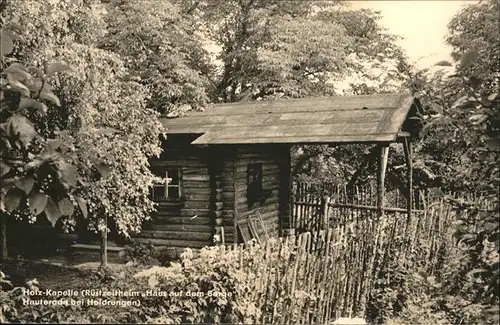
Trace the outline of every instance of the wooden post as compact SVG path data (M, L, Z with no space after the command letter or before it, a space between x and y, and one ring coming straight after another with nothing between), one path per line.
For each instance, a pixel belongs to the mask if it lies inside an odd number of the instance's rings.
M101 263L100 267L104 268L108 266L107 251L107 218L105 215L104 220L104 224L106 227L105 229L101 231L101 240L100 251Z
M377 217L382 217L384 213L385 184L385 177L389 150L389 146L385 144L381 144L379 147L378 168L377 173Z
M407 183L408 188L407 207L407 212L408 218L411 218L412 213L413 201L413 184L412 173L413 175L412 168L412 146L410 141L406 138L405 138L403 142L405 157L407 169Z
M286 216L288 220L287 221L290 235L295 235L296 227L296 222L293 215L294 202L293 193L293 180L291 160L291 153L289 150L287 161L288 184L286 195L287 203Z
M323 204L323 212L322 210L324 220L325 230L328 231L329 227L329 208L330 200L331 200L329 196L324 196L322 204Z
M225 237L224 228L225 227L221 226L221 242L223 247L225 247Z

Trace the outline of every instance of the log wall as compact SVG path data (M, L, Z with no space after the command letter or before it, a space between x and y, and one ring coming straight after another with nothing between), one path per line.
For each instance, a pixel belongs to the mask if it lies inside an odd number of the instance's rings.
M266 146L254 145L252 146L239 146L236 150L235 173L235 208L238 216L251 215L252 211L260 213L262 220L267 231L270 236L278 236L280 228L280 196L284 195L280 192L280 181L283 177L281 173L285 159L282 154L283 154L282 146ZM248 164L262 163L262 186L264 191L271 191L263 203L254 203L251 207L247 201L247 170Z
M213 207L216 225L215 229L215 233L224 237L224 243L230 244L237 242L237 231L235 221L235 186L234 179L235 157L235 151L233 147L230 146L226 147L214 147L210 149L211 159L211 163L213 174L216 202Z
M173 136L165 144L165 150L160 158L151 161L151 166L161 166L182 167L182 199L180 203L160 203L157 207L157 211L152 215L152 219L144 224L141 232L132 236L135 240L159 246L200 248L213 243L214 225L214 220L212 208L214 199L211 182L209 152L208 148L196 147L189 144L191 139L177 138Z
M194 146L190 144L196 137L182 136L171 136L164 144L165 150L159 158L151 161L151 166L180 167L182 175L182 200L178 203L161 202L149 221L145 222L140 233L132 234L132 239L157 246L179 248L187 247L198 248L214 245L214 235L226 244L241 242L236 225L239 215L246 215L259 211L269 235L280 235L280 230L289 227L289 199L290 153L288 147L283 145L219 146ZM262 163L262 187L270 193L262 204L256 203L249 207L247 200L247 168L250 163ZM79 242L85 238L75 234L72 238L76 236ZM83 228L81 233L87 233Z

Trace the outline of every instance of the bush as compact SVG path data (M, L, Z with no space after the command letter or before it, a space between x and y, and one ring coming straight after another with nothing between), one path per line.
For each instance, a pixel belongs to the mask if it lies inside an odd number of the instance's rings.
M9 319L13 318L17 316L17 310L15 306L15 300L11 296L10 291L12 288L12 283L8 280L6 278L5 274L0 270L0 323L7 323Z
M423 238L408 252L402 257L395 251L388 251L388 262L383 268L371 291L368 306L367 318L373 323L402 324L498 324L498 310L496 302L483 299L483 291L487 286L487 280L477 280L477 273L485 272L492 250L487 248L494 245L485 239L481 244L485 249L477 253L476 259L471 261L470 247L461 241L455 242L461 236L457 232L459 223L454 221L443 234L434 234L435 239L429 238ZM435 246L432 254L427 251L431 246ZM455 213L454 220L461 216ZM401 243L395 243L394 247L401 246ZM493 256L498 260L498 255Z
M153 317L149 319L149 323L230 323L234 324L261 323L263 313L267 315L273 314L283 317L286 313L292 319L298 315L298 310L289 307L291 299L295 299L295 303L305 299L313 300L314 296L301 288L296 288L294 297L287 297L282 291L288 289L286 280L292 272L292 268L280 261L292 261L295 251L293 245L283 245L279 250L272 239L267 250L256 244L244 250L225 250L219 247L206 247L195 253L187 248L182 255L180 263L173 263L168 267L158 267L138 273L134 277L147 279L149 288L166 293L166 297L144 297L143 306L158 306ZM265 288L259 287L259 279L267 274L271 275ZM296 303L297 309L304 304ZM279 279L275 275L280 274Z
M216 247L202 249L198 254L188 249L181 255L181 263L172 263L170 267L156 268L141 272L135 276L146 278L151 289L166 293L167 297L145 297L144 305L153 306L160 303L156 315L150 319L148 323L257 323L260 316L260 311L256 302L251 299L253 281L257 276L256 268L249 267L245 269L239 268L243 264L251 266L258 255L245 254L240 261L239 251L228 251L222 252Z
M137 241L133 241L127 248L125 258L126 261L139 265L151 266L155 265L159 265L161 264L159 260L159 254L156 248L151 244L145 244Z
M125 308L117 308L113 306L23 306L20 293L11 291L6 309L18 312L6 315L6 321L27 323L42 322L59 323L63 322L96 323L166 323L170 324L191 323L234 323L260 323L262 314L285 314L290 299L280 294L286 284L279 282L283 279L270 275L268 285L264 288L258 288L257 279L266 274L281 274L285 279L291 270L286 271L283 262L277 264L278 260L287 261L295 255L293 245L283 245L279 251L272 243L268 250L256 245L244 250L225 250L219 247L209 247L196 251L187 248L181 256L180 262L173 262L167 267L156 266L146 270L133 263L119 270L101 269L84 277L85 281L78 288L87 288L107 290L128 290L143 293L138 297L131 298L140 302L140 306L132 306ZM314 297L299 288L295 292L297 301ZM263 292L268 295L268 300L262 297Z

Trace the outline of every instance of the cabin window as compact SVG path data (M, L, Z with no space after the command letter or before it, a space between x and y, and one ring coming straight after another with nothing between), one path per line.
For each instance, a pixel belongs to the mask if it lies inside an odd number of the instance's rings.
M173 167L153 167L152 170L154 175L162 178L162 182L154 185L152 191L152 197L153 201L158 202L175 202L180 200L182 194L181 177L181 168Z
M262 163L252 163L247 166L247 201L250 208L251 206L262 198L263 191L262 184Z

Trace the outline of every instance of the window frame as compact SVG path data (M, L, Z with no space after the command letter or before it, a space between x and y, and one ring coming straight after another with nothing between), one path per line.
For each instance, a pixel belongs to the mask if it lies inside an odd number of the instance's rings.
M183 188L182 187L182 167L178 166L153 166L152 171L155 176L159 177L163 177L164 183L155 183L152 187L151 198L154 202L159 203L178 203L182 201ZM178 181L177 184L172 185L168 181L169 177L172 180L169 176L169 173L173 170L177 170L177 177ZM169 192L176 188L177 193L177 197L169 197ZM158 199L156 195L155 196L156 191L163 191L163 199ZM159 175L161 169L163 176Z
M263 195L264 190L263 187L263 164L259 162L254 162L256 163L251 163L247 164L247 199L248 207L250 208L256 203L260 201ZM250 180L253 179L253 181Z

